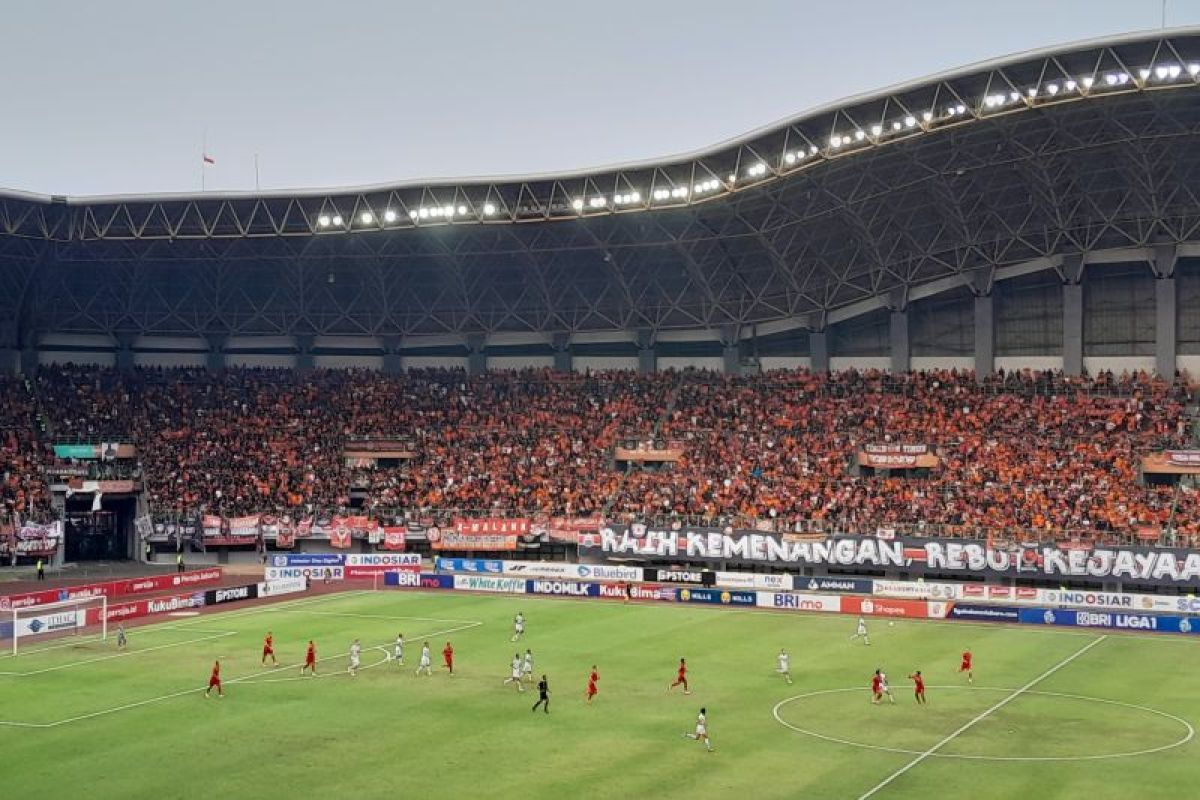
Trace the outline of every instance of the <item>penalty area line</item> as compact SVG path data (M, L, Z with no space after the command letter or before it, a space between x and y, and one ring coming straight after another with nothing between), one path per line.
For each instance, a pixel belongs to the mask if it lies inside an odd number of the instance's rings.
M1067 657L970 720L898 769L860 796L858 800L868 800L895 780L933 755L940 749L995 712L1013 701L1039 683L1063 668L1108 638L1107 635L1102 635Z

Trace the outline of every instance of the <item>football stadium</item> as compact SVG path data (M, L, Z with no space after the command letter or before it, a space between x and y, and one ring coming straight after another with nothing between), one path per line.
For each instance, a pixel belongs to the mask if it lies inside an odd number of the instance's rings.
M324 797L715 798L1187 798L1200 780L1200 402L1200 29L1161 29L1004 56L840 100L693 153L577 172L305 190L78 196L0 190L0 795L13 798Z

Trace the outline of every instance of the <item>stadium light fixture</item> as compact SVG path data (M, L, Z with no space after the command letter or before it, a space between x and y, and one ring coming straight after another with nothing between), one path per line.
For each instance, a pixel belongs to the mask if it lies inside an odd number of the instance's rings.
M797 158L795 154L791 152L784 153L784 162L790 165L795 163Z
M928 122L932 121L933 117L933 113L929 111L925 111L927 112L923 112L922 117L923 121ZM914 122L915 125L915 119Z
M876 136L880 136L883 131L883 126L879 124L874 124L876 125L872 125L871 130L872 135Z
M342 226L344 223L344 218L340 215L334 215L332 219L332 224L335 226Z
M1046 85L1046 90L1049 95L1054 96L1059 92L1059 86L1055 83L1051 83Z
M577 211L582 210L584 205L584 200L577 198L572 201L572 207Z
M905 127L909 128L913 128L917 123L916 118L910 115L905 117L904 121ZM926 112L926 113L928 117L928 112Z
M655 189L652 196L654 200L667 200L670 196L670 190L664 189Z
M1036 98L1038 95L1038 91L1037 87L1030 87L1027 91L1027 96L1032 99Z
M836 149L841 147L843 140L840 135L835 135L830 138L829 143L830 147Z
M457 210L459 215L464 215L467 213L468 209L466 205L459 205Z
M818 154L819 150L817 146L811 145L809 151L810 155L814 156Z
M1115 86L1118 82L1118 76L1114 73L1106 73L1105 76L1105 83L1109 86Z
M323 214L318 217L317 222L320 227L327 227L331 224L330 216Z
M390 209L387 209L384 214L384 221L387 223L392 223L396 221L397 217L396 212Z
M589 199L589 205L593 208L601 208L606 206L607 202L606 198L603 196L595 196Z
M1073 80L1067 80L1065 83L1065 90L1074 92L1077 88L1077 82Z
M410 219L415 220L418 218L419 213L417 209L411 209L409 212Z
M364 211L360 216L360 222L365 225L371 225L374 221L374 217L372 213L368 211Z
M1193 64L1189 64L1188 69L1189 74L1193 76L1200 74L1200 64L1196 63L1191 63Z
M430 217L430 210L424 206L419 209L419 218L425 219Z
M483 212L485 216L490 216L495 214L497 209L494 204L489 202L484 204L483 208Z
M855 141L862 141L866 138L866 133L860 129L855 131L854 136Z
M444 216L448 217L452 217L454 215L455 209L453 206L448 205L443 208L443 212Z
M1093 76L1084 76L1080 81L1082 85L1086 88L1090 89L1094 85L1095 79Z

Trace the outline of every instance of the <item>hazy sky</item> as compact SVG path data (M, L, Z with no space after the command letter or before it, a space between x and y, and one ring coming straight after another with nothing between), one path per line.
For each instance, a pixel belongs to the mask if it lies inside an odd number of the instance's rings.
M73 195L198 190L203 138L217 163L208 170L208 189L253 189L255 152L260 154L262 188L356 185L414 178L552 171L658 157L703 147L823 103L988 58L1081 39L1159 27L1162 0L867 0L771 2L767 0L533 0L495 1L253 0L44 0L6 3L0 21L0 187ZM1200 0L1168 0L1167 25L1200 24Z

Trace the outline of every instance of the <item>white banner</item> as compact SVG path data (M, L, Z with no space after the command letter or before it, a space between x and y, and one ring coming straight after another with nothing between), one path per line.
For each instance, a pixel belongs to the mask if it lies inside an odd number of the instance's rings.
M454 575L454 589L461 590L515 593L524 594L526 587L526 581L522 578L510 578L490 576L470 575Z
M585 564L533 561L503 561L503 571L505 575L525 576L535 578L579 579L597 581L618 581L625 582L642 581L644 571L639 567L597 564Z
M725 588L777 591L790 591L793 587L792 575L783 574L765 574L738 572L716 572L716 586Z
M756 603L757 607L804 611L839 613L841 609L841 596L797 593L765 592L761 591L756 593Z
M504 575L534 578L571 579L580 577L579 572L581 565L560 562L524 561L504 561L502 567Z
M302 579L309 578L315 581L328 579L333 580L342 580L344 576L344 566L306 566L304 567L267 567L264 571L264 579L269 582L285 579Z
M346 566L353 567L370 567L382 569L409 568L419 569L422 565L422 559L419 553L388 553L348 554L344 557Z
M305 591L306 587L306 581L302 578L289 578L285 579L267 580L258 584L258 594L259 598L283 595Z
M961 586L957 584L926 582L911 582L884 580L875 579L873 583L873 594L897 598L946 600L959 599Z
M1043 590L1038 591L1039 597L1035 603L1022 603L1060 607L1105 610L1154 611L1195 614L1200 613L1200 599L1193 596L1174 596L1124 593L1078 590Z
M24 637L59 632L84 626L86 615L78 609L71 609L55 613L18 617L16 624L17 637Z

